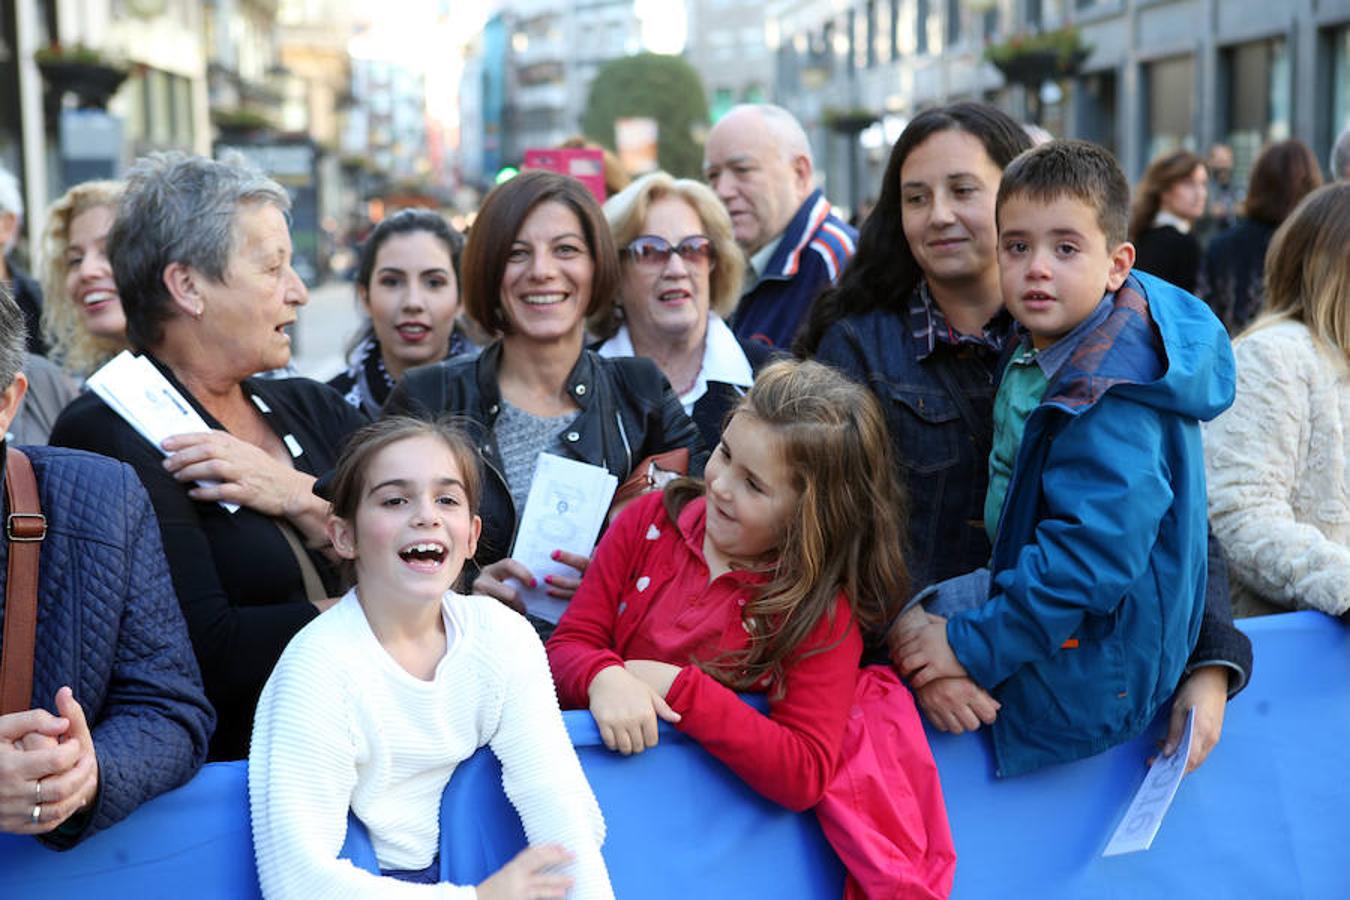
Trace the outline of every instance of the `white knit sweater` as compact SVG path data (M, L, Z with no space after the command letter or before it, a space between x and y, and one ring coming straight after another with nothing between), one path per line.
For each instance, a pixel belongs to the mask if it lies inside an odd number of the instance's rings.
M379 644L353 591L298 633L283 653L262 694L256 713L249 763L249 789L255 852L263 895L269 898L474 898L474 887L414 885L362 871L336 856L344 840L349 806L366 826L382 869L421 869L430 864L438 850L440 795L457 765L487 744L501 761L505 792L521 817L529 844L559 843L574 853L572 898L613 898L599 848L605 835L601 814L565 730L542 645L525 619L491 599L446 593L443 602L448 648L431 681L420 680L403 669Z
M1211 523L1228 557L1236 613L1250 615L1290 608L1311 608L1338 615L1350 609L1350 457L1346 430L1350 425L1350 377L1344 357L1317 340L1302 324L1290 321L1259 328L1235 343L1238 378L1235 405L1207 426L1204 434Z

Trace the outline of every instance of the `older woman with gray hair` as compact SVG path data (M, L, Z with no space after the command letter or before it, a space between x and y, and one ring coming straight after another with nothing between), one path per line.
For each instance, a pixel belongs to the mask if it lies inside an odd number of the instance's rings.
M745 259L734 239L730 218L715 194L705 185L659 172L642 177L608 200L603 209L622 259L620 294L613 304L605 303L589 319L590 330L603 341L594 349L606 357L643 356L653 359L677 393L686 413L694 420L707 447L717 446L726 414L754 380L754 373L771 354L763 344L739 340L725 323L740 295Z
M289 639L342 593L338 569L324 553L326 504L311 492L316 477L332 468L342 442L365 418L327 386L304 379L263 380L252 376L288 364L292 345L287 333L308 293L291 265L287 193L273 181L243 166L179 154L154 154L131 169L107 245L132 347L144 353L212 429L173 437L156 448L92 393L78 399L59 417L51 443L94 451L129 463L137 472L155 508L170 568L208 694L220 718L211 758L244 757L258 694Z

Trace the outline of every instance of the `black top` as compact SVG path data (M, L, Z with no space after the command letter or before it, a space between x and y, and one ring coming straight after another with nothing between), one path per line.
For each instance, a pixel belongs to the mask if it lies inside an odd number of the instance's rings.
M1274 225L1243 218L1236 225L1213 238L1206 249L1196 292L1207 302L1231 335L1236 335L1260 312L1264 304L1264 287L1263 282L1265 255L1276 229Z
M383 361L381 345L371 328L349 355L348 368L325 383L343 395L345 401L373 418L377 418L396 382L389 373ZM456 321L450 337L446 358L476 353L478 349Z
M247 753L253 713L260 691L290 637L318 614L306 598L301 570L289 546L271 518L244 507L232 514L216 502L196 502L162 466L164 456L91 391L72 402L59 417L51 435L51 444L88 450L130 463L147 490L158 519L164 550L208 694L220 721L211 748L212 760L243 758ZM292 450L295 469L317 477L333 467L345 438L367 420L329 387L307 379L266 380L252 377L242 384L270 427ZM320 553L309 552L330 597L343 590L336 566ZM214 430L222 428L163 364L150 359Z
M705 392L693 405L691 417L699 431L705 447L710 450L717 446L727 416L746 392L739 386L717 381L709 381ZM775 358L787 358L785 354L776 351L764 343L736 338L753 373L757 374L764 365Z
M1184 234L1172 225L1159 225L1147 229L1135 240L1136 258L1134 268L1161 278L1189 292L1194 293L1201 261L1201 248L1197 239L1191 234Z

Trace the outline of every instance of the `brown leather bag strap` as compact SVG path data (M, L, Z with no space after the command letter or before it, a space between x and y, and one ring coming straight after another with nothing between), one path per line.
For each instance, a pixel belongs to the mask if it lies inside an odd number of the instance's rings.
M39 562L41 543L46 536L47 522L41 511L37 483L31 463L25 454L10 446L7 453L4 482L8 514L5 520L5 531L8 544L8 573L5 591L3 636L0 640L0 715L23 711L31 708L37 613Z
M328 597L317 568L305 550L302 540L289 522L279 519L272 519L274 523L285 539L296 560L301 573L307 600L312 603L320 603Z

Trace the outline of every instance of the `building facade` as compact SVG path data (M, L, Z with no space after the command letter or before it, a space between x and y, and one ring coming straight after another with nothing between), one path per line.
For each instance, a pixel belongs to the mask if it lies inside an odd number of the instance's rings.
M466 50L466 72L471 73L460 89L463 110L478 110L479 120L464 117L460 154L476 154L477 158L461 162L463 171L489 178L502 166L519 165L526 149L555 146L581 132L581 124L592 81L606 63L641 50L640 22L634 12L632 0L580 0L575 4L565 4L557 0L516 0L489 17L482 31L470 41Z
M1239 178L1264 142L1294 136L1308 143L1324 162L1336 134L1350 123L1350 0L1288 0L1260 3L1249 0L857 0L780 0L770 8L770 35L775 44L774 97L801 117L813 137L832 196L845 203L875 193L890 143L908 118L927 107L964 99L988 100L1027 120L1039 108L1043 125L1058 136L1092 139L1114 150L1129 175L1137 178L1153 156L1179 145L1201 150L1220 140L1234 146ZM1043 86L1033 98L1022 87L1009 87L984 56L986 44L1023 33L1049 30L1073 24L1091 50L1076 76ZM829 129L839 113L876 116L876 127L857 136Z
M711 118L714 122L735 104L762 102L772 94L775 58L770 48L764 4L739 0L686 0L688 25L684 57L700 74L704 81Z

